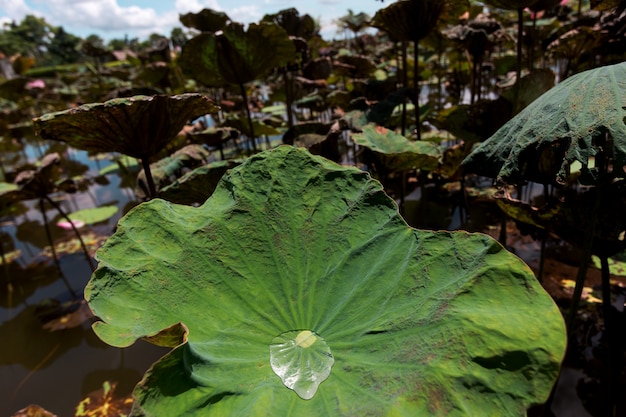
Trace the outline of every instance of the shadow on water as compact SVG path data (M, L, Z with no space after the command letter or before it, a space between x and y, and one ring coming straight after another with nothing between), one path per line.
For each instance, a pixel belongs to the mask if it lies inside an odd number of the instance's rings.
M85 308L81 300L73 300L70 292L60 280L54 278L60 274L53 265L46 267L42 266L22 271L13 284L13 297L9 304L6 282L2 282L2 301L0 311L0 365L0 391L4 397L0 404L0 415L9 416L19 409L33 403L38 404L58 415L73 415L74 408L88 393L101 387L104 380L118 382L117 391L119 395L128 394L151 364L168 351L141 341L126 349L113 348L100 341L91 329L89 313L83 311L83 319L88 319L73 328L62 324L66 313L77 313L76 308ZM61 266L74 290L82 296L82 290L90 273L89 267L80 253L61 258Z

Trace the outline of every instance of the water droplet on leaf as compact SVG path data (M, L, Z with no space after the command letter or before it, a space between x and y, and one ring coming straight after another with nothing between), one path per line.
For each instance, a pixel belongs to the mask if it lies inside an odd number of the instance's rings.
M326 341L317 334L309 330L293 330L275 337L270 346L270 361L273 371L279 376L286 387L293 390L303 399L308 400L314 396L320 384L327 379L334 362L334 358Z

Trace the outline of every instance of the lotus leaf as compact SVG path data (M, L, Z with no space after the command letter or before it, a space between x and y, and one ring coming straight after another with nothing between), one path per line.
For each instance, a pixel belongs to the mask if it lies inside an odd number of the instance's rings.
M516 114L555 85L555 75L550 69L538 69L520 78L519 83L515 83L511 88L502 92L502 96L509 100L513 105L513 114Z
M240 161L226 160L213 162L197 168L185 174L174 182L159 191L159 197L172 202L190 205L203 203L214 191L219 181L227 170L239 165Z
M111 205L94 208L90 208L77 211L68 215L69 219L73 221L80 221L86 224L93 224L105 221L107 220L117 213L118 209L116 205Z
M308 14L301 16L296 8L289 8L280 11L274 14L268 14L263 17L262 21L271 22L276 24L285 29L289 36L300 37L308 40L312 38L317 32L315 20Z
M11 183L1 182L0 183L0 196L5 195L3 194L12 192L16 191L19 187L16 185Z
M253 119L252 124L253 132L251 131L250 126L247 121L237 116L234 115L227 118L222 124L224 126L230 127L237 130L241 132L248 137L252 137L254 131L254 135L276 135L280 134L280 131L258 119Z
M581 162L583 174L593 172L589 162L601 152L612 161L614 167L626 166L626 62L581 72L563 81L539 97L474 150L462 163L469 172L491 177L510 184L528 180L544 183L563 182L567 180L570 165L575 161ZM622 169L614 169L611 174L622 179L626 175ZM612 139L603 145L605 134Z
M187 172L207 163L210 157L210 153L204 146L197 144L191 144L180 149L168 156L150 164L150 170L152 174L157 192L161 189L171 184ZM146 173L142 169L137 176L137 184L135 188L135 195L141 199L145 199L148 194L148 185L146 179Z
M52 153L45 156L39 164L36 170L29 170L21 171L16 177L14 182L19 188L19 194L20 198L26 200L31 199L42 198L54 192L57 188L55 181L59 176L59 169L60 157L58 153Z
M446 8L445 1L437 0L401 0L393 3L376 13L372 21L372 25L389 33L392 38L397 41L410 41L417 42L425 37L435 26L439 18Z
M179 16L180 22L187 27L196 29L205 32L216 32L224 28L230 19L224 12L217 11L206 8L197 13L189 13Z
M334 69L337 74L344 76L349 76L355 78L367 78L376 70L376 66L372 59L366 56L360 55L339 55L333 63Z
M182 67L195 78L208 86L222 86L228 83L239 85L266 76L272 69L284 65L295 57L295 46L283 28L275 24L263 22L259 24L250 24L246 30L240 23L230 23L218 34L203 33L189 40L183 48L180 59ZM271 53L266 52L271 48Z
M105 102L88 104L64 111L46 114L33 120L36 129L43 138L65 142L75 148L97 152L117 152L140 159L149 159L165 147L181 130L186 123L201 116L211 113L215 113L218 109L211 100L201 94L190 93L172 96L159 95L151 96L136 96L128 98L113 99Z
M381 155L387 168L393 170L402 170L414 168L429 170L435 168L438 164L442 156L442 151L438 145L432 142L422 141L411 141L405 137L381 126L377 126L372 124L369 124L363 127L363 133L352 134L352 138L357 145L365 147Z
M297 148L285 145L253 156L225 175L212 196L200 207L181 206L158 199L137 206L120 221L116 231L96 254L99 264L86 289L86 299L99 320L93 329L104 341L119 347L131 345L138 337L156 336L177 346L150 369L136 389L133 415L160 416L356 416L479 415L524 416L529 405L545 401L558 373L565 346L564 325L558 309L527 266L486 234L421 231L410 228L399 215L396 204L368 174L353 167L341 166ZM314 379L327 377L315 390L308 392ZM302 378L301 385L288 377Z

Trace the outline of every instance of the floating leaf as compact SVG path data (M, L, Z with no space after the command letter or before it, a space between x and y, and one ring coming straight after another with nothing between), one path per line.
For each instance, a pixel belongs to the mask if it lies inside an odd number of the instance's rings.
M427 170L435 168L438 164L442 154L439 146L431 142L421 141L411 141L405 137L381 126L376 126L371 123L363 127L363 133L352 134L352 139L360 146L366 147L383 156L385 165L390 169L395 170L402 170L416 168Z
M85 224L93 224L105 221L107 220L117 213L119 207L112 205L108 206L104 206L95 208L90 208L81 210L71 213L68 217L73 221L79 221Z
M75 417L117 417L126 416L131 410L133 400L130 398L115 398L115 389L117 384L105 381L101 388L88 394L86 398L81 401L76 408L75 413Z
M477 233L420 231L408 227L379 183L355 167L343 167L288 145L255 155L225 175L212 196L200 207L181 206L156 199L133 208L119 223L115 232L97 254L99 265L85 291L87 301L100 321L93 328L105 342L122 347L181 322L188 328L188 340L153 365L135 391L135 416L287 416L444 415L453 411L457 415L524 416L529 405L545 402L558 373L566 342L562 316L549 295L541 288L529 267L488 236ZM319 339L325 341L335 361L329 375L308 401L286 387L272 368L272 345L291 338L299 349L311 349ZM302 356L310 362L327 349L321 345ZM309 375L325 374L325 370L312 364Z

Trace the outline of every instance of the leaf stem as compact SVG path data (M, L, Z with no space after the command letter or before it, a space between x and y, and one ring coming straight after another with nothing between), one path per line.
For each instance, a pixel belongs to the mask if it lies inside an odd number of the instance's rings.
M149 158L143 157L141 159L142 165L146 178L148 185L149 191L149 195L150 199L156 198L157 193L153 175L152 176L149 160Z
M244 104L250 131L250 141L252 146L253 152L257 152L255 141L255 137L254 128L253 124L246 91L245 88L244 83L240 82L239 85L242 96L243 96Z
M46 201L50 203L59 213L70 225L80 243L84 253L86 259L89 264L91 271L94 272L96 268L93 262L93 260L78 230L75 226L73 222L65 212L61 208L58 204L47 195L44 197ZM42 209L43 211L43 204Z
M46 234L51 250L53 256L53 260L57 268L62 279L71 295L73 299L78 299L77 295L73 289L71 285L65 276L62 270L54 244L49 226L49 224L44 205L44 198L39 198L39 204L43 219ZM50 198L46 196L48 199Z

